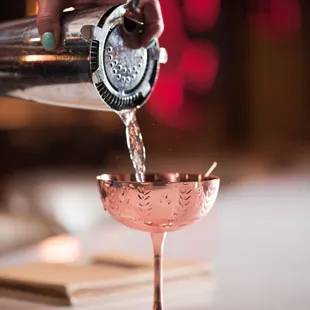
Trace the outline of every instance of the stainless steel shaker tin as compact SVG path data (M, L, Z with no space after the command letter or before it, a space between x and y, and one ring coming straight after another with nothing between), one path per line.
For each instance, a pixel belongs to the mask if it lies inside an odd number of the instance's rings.
M134 43L144 26L126 19L126 4L115 7L104 6L99 8L65 13L62 20L62 40L59 50L50 52L46 51L42 47L36 24L35 17L0 24L0 96L13 97L35 102L77 108L118 111L140 107L146 102L154 87L159 71L159 64L167 62L167 55L164 49L159 48L158 40L150 49L140 48L135 48Z

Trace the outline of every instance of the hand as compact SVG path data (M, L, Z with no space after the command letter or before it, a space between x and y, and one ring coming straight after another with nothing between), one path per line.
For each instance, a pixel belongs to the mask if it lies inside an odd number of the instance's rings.
M47 50L54 50L59 44L61 28L60 23L61 15L64 9L72 6L76 8L97 5L108 4L115 5L125 3L121 0L38 0L39 7L39 11L37 19L37 23L43 47ZM145 22L144 31L141 42L141 46L147 47L155 38L159 38L164 29L163 19L159 0L141 0L140 8L144 16Z

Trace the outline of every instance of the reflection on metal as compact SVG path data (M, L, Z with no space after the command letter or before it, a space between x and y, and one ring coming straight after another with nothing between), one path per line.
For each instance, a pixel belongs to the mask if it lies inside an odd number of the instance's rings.
M74 7L70 7L65 9L64 8L63 12L68 12L73 11L76 9Z
M164 50L159 48L158 40L150 52L143 47L137 49L133 42L139 40L140 30L138 26L129 31L125 30L124 16L126 9L124 5L113 7L106 5L99 8L64 13L62 20L62 27L63 31L60 45L57 51L45 51L41 44L35 17L17 21L0 24L0 96L17 98L35 102L77 108L118 111L140 107L147 101L156 82L159 70L159 64L161 60L165 61L165 57L159 57L160 54L164 54Z
M22 62L52 62L56 60L56 59L55 55L26 55L28 56L23 56L19 57L19 61ZM81 60L81 57L77 56L72 56L62 55L57 57L57 61L72 61L76 60L77 61Z

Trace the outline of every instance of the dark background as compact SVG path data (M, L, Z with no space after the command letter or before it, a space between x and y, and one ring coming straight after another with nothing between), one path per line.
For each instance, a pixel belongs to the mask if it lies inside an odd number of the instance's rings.
M217 173L221 176L223 186L228 185L242 176L254 177L257 165L270 172L281 171L309 157L310 133L309 52L309 1L305 0L221 0L198 0L170 1L162 0L162 6L166 27L160 43L168 49L169 63L162 67L160 78L152 99L137 113L147 151L147 171L172 171L205 172L214 160L219 162ZM0 201L3 207L7 208L7 185L13 178L28 175L27 184L31 186L33 171L61 171L74 170L77 174L88 169L94 175L107 171L120 172L132 171L125 140L124 128L117 116L111 113L77 110L33 104L5 98L0 98ZM8 20L36 14L36 1L15 0L13 4L1 2L0 21Z
M165 89L159 85L150 104L139 111L139 119L149 152L181 151L206 152L214 157L223 154L221 150L228 149L239 151L244 149L253 150L258 154L289 160L290 152L309 144L309 65L309 13L307 1L276 1L242 0L235 2L227 0L206 2L196 0L187 6L186 1L171 1L169 5L162 3L167 29L174 24L176 12L180 15L179 32L174 29L174 34L180 37L179 43L185 45L201 42L210 43L217 54L218 60L206 59L200 66L217 66L214 72L204 78L212 80L204 93L191 88L190 76L195 75L195 63L189 76L184 78L185 82L184 87ZM115 116L94 112L69 110L23 103L12 100L0 99L0 133L1 157L0 177L17 169L27 169L34 166L59 165L88 165L100 167L105 157L111 153L126 152L126 148L122 126ZM220 13L210 26L201 25L201 30L190 26L186 10L192 10L191 16L196 14L197 6L209 6L213 10L212 2L220 4ZM35 1L16 0L13 7L7 3L1 5L0 20L8 20L22 17L35 10ZM162 43L168 50L171 60L177 57L169 39L168 34L162 36ZM178 70L174 60L162 69L162 81L168 73L171 82L171 70ZM184 97L180 108L174 108L173 94L182 93ZM292 2L298 6L301 13L300 20L290 14ZM200 137L203 131L204 135L203 144ZM184 149L190 138L191 144ZM257 23L259 15L262 21ZM172 98L168 103L166 97ZM72 152L79 156L71 156ZM177 48L182 50L182 45Z

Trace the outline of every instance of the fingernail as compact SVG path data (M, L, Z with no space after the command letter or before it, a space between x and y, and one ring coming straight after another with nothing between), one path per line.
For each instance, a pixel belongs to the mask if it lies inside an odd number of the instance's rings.
M148 49L154 46L156 42L156 40L154 39L150 41L145 48Z
M55 41L55 37L53 33L51 32L47 32L45 33L44 33L41 40L42 42L43 47L47 50L52 50L54 49L56 44Z

